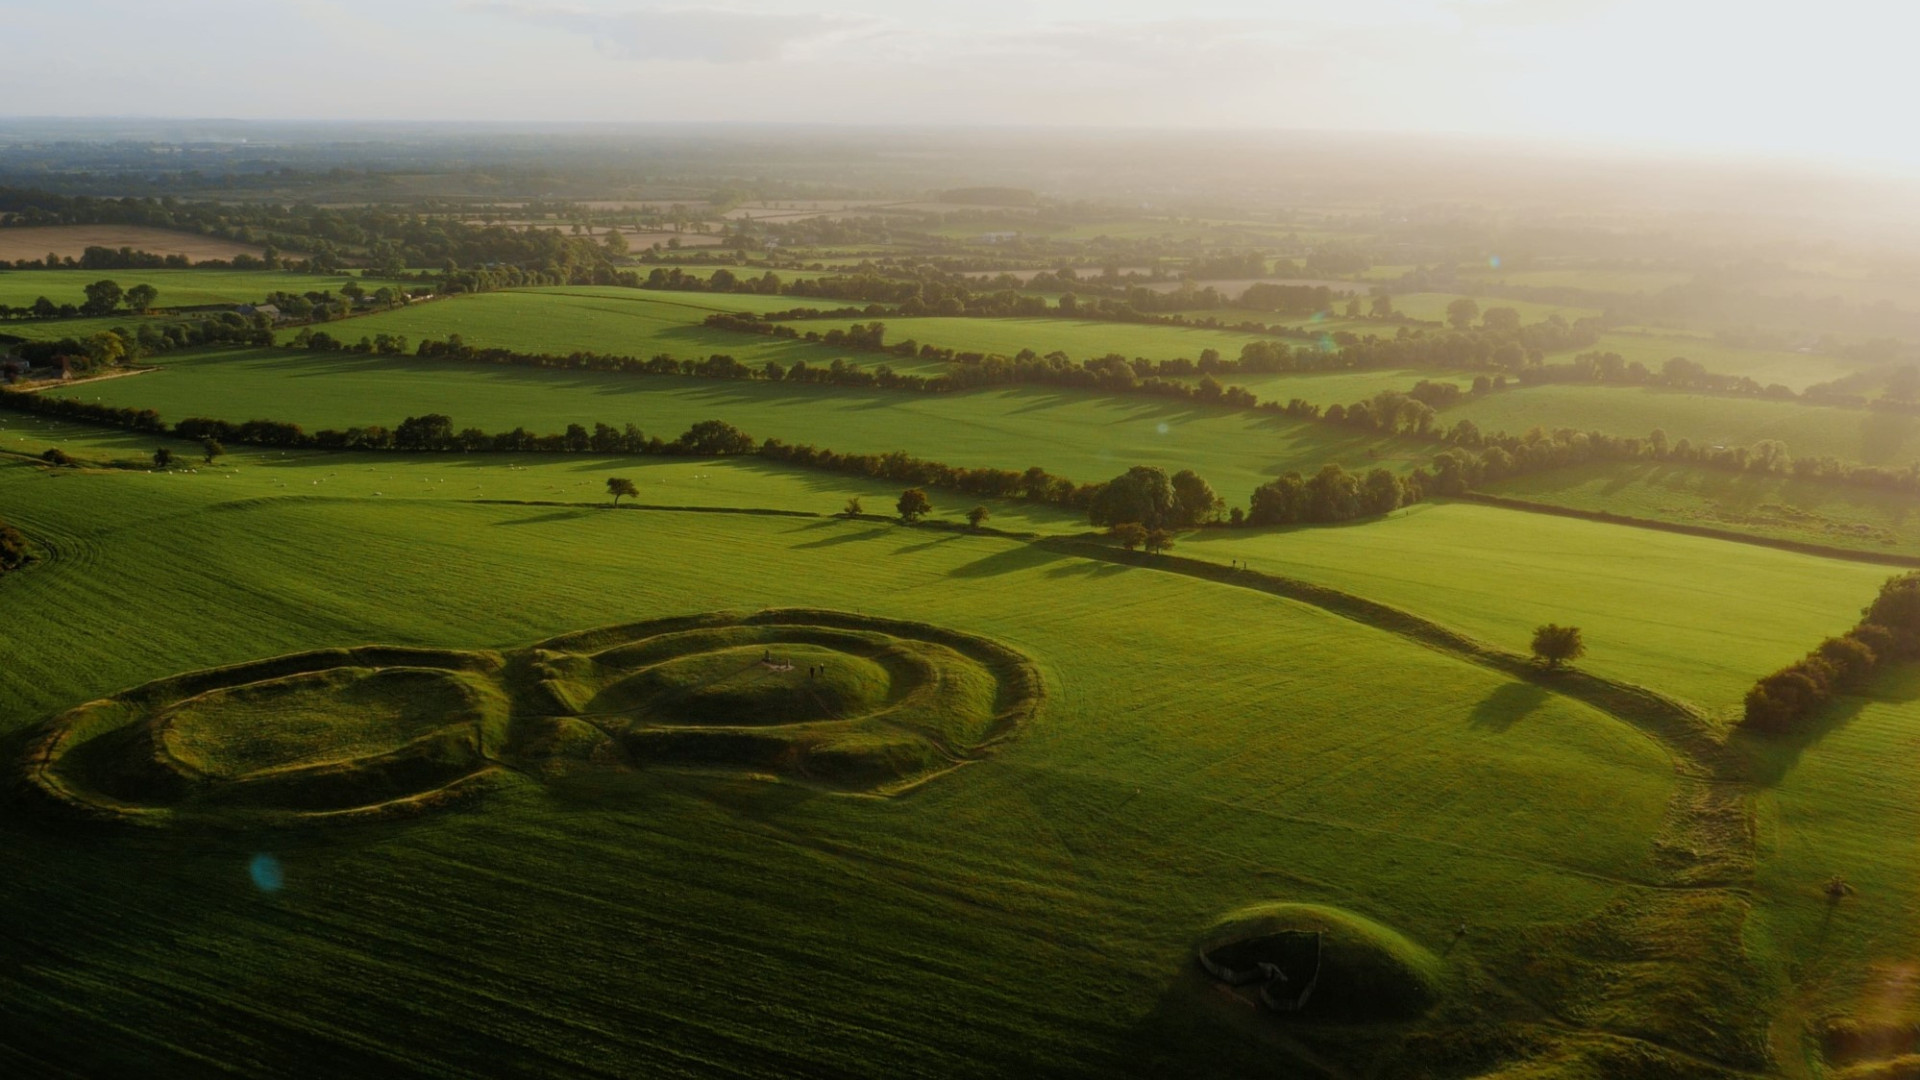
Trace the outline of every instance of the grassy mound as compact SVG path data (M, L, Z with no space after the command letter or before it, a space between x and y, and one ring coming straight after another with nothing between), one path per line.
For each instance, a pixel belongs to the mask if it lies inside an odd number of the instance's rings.
M30 768L39 787L74 805L149 820L189 817L381 812L425 801L492 768L483 748L505 725L505 699L489 679L498 659L478 654L376 648L308 653L172 677L70 711L56 719L36 744Z
M147 821L210 814L272 817L380 813L437 802L504 768L542 779L661 763L778 774L850 791L893 792L971 759L1017 728L1037 705L1040 683L1028 661L994 643L933 628L831 612L786 611L673 619L571 635L506 655L377 647L298 654L162 679L57 716L36 741L28 768L37 786L70 804Z
M1424 1013L1439 999L1444 967L1436 956L1397 932L1361 916L1336 908L1311 904L1275 903L1251 906L1229 914L1210 927L1196 947L1205 967L1248 970L1264 962L1282 970L1293 983L1311 979L1311 987L1296 1013L1300 1018L1339 1023L1369 1023L1408 1019ZM1318 938L1317 958L1306 956L1305 942Z
M871 660L817 644L782 644L778 648L743 645L674 659L648 668L608 689L587 706L593 712L632 710L642 718L685 724L768 725L844 719L873 711L887 703L892 681L888 670Z
M422 669L375 669L348 667L209 691L163 710L157 719L160 746L187 772L222 779L237 779L260 772L378 755L454 724L478 719L478 693L449 673Z

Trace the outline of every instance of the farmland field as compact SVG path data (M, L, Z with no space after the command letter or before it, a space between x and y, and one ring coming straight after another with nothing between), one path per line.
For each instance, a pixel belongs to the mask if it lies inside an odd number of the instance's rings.
M888 344L906 340L958 350L1000 354L1011 357L1028 348L1043 356L1059 350L1077 362L1116 353L1127 358L1142 357L1158 360L1182 357L1196 360L1205 349L1215 349L1224 357L1237 358L1243 345L1263 337L1238 331L1050 318L992 318L883 317ZM849 324L811 321L793 324L798 329L822 329ZM1261 318L1257 313L1247 312L1240 318Z
M1635 333L1622 331L1602 334L1597 345L1576 352L1615 352L1629 362L1639 361L1656 374L1667 360L1677 356L1695 361L1712 373L1749 377L1764 386L1780 383L1799 393L1814 384L1829 381L1872 365L1818 353L1728 346L1703 336L1663 333ZM1549 362L1564 362L1576 353L1552 356Z
M238 254L261 255L262 247L191 233L136 226L87 225L83 226L21 226L0 228L0 260L40 260L49 254L78 259L89 245L115 249L126 247L158 255L183 255L195 261L229 259Z
M1808 1000L1802 1006L1809 1014L1850 1016L1873 1037L1895 1036L1903 1024L1902 965L1894 959L1920 953L1920 927L1914 923L1908 900L1920 884L1920 821L1907 794L1913 782L1912 752L1920 716L1920 678L1910 670L1880 680L1861 694L1842 700L1813 736L1784 746L1756 746L1769 787L1760 800L1760 839L1770 853L1758 877L1770 901L1763 910L1770 935L1784 956L1807 972ZM1818 887L1838 873L1856 889L1846 904L1826 903Z
M0 427L0 1038L0 1077L857 1078L1279 1077L1288 1080L1912 1080L1920 1058L1920 417L1758 396L1558 381L1579 352L1616 352L1657 372L1669 358L1799 391L1830 380L1897 402L1920 392L1920 318L1904 307L1920 205L1908 188L1791 166L1626 160L1479 135L1375 140L1317 128L1270 139L1217 109L1191 138L1054 128L1035 138L924 126L651 123L644 110L724 108L740 79L704 79L693 98L613 93L563 127L538 124L539 97L463 130L408 123L404 81L323 79L297 64L262 95L384 96L394 123L31 119L0 122L0 245L241 235L293 251L298 271L1 270ZM516 65L445 48L410 64L466 64L498 95L529 71L607 80L687 51L685 26L493 4L460 13L462 46L517 24ZM1323 371L1214 375L1273 408L1206 404L1198 372L1116 393L1086 371L980 370L889 350L907 341L963 353L1197 360L1273 336ZM904 12L878 36L796 17L780 41L734 27L692 58L707 73L902 56ZM1269 271L1395 303L1388 318L1215 309L1157 322L1187 274L1237 289ZM316 323L248 324L192 312L363 281L397 266L414 303ZM1107 319L897 315L993 310L996 267L1073 267L1076 292L1136 305ZM770 262L817 264L843 299L638 288L658 268L756 279ZM160 290L155 314L31 318L36 297L74 304L100 278ZM1426 381L1466 391L1445 407L1318 413ZM302 52L350 65L443 20L388 11L373 49ZM1517 310L1523 324L1443 326L1457 299ZM705 325L803 308L792 338ZM80 36L67 95L107 94ZM886 349L825 344L827 333L877 321ZM674 257L606 247L613 232L690 247ZM862 388L846 367L954 378ZM760 378L687 375L720 355ZM582 72L526 61L557 41ZM239 70L183 56L179 78ZM1461 23L1491 42L1507 18Z
M285 886L263 896L246 875L265 837L102 834L75 851L63 831L9 819L8 876L36 883L3 902L51 932L0 974L15 1060L51 1051L42 1020L109 1000L121 1024L91 1040L90 1059L103 1069L139 1056L149 1074L193 1071L185 1046L275 1072L341 1027L362 1033L332 1058L369 1070L577 1067L606 1054L648 1056L668 1071L705 1071L652 1017L695 1014L725 1068L995 1074L1016 1062L1052 1072L1207 1070L1255 1051L1212 1046L1223 1018L1177 988L1187 940L1221 912L1280 894L1352 909L1438 947L1461 912L1475 912L1473 942L1449 952L1450 980L1514 965L1513 931L1571 920L1650 885L1643 838L1657 829L1672 780L1656 744L1578 703L1519 691L1495 674L1284 600L1056 555L1007 540L937 537L866 523L641 512L557 516L539 508L295 497L231 500L217 477L90 474L48 482L29 466L0 466L8 512L67 555L6 583L15 660L0 677L0 711L11 723L162 674L280 651L373 641L472 648L655 614L780 605L849 607L989 634L1038 656L1053 705L1005 751L899 803L821 797L778 785L662 771L625 796L582 787L495 796L482 812L445 813L326 837L289 834L269 842ZM145 524L206 514L222 521L183 563L173 536ZM1214 674L1205 717L1189 713L1186 669L1201 659ZM1345 780L1352 769L1400 777L1393 802L1373 800ZM135 625L102 598L133 590L154 598ZM928 999L968 1014L967 1025L928 1024ZM743 969L765 986L750 1008L733 1008ZM765 1009L784 1017L778 1045L757 1040ZM212 611L249 612L218 635L205 632ZM1143 636L1125 611L1161 612L1160 629ZM371 978L393 989L392 1001L347 991ZM1258 632L1220 639L1205 627L1258 624ZM1501 852L1459 874L1462 851ZM1001 974L987 983L961 975L985 961ZM1364 858L1326 841L1365 836ZM663 548L701 551L700 560L658 560ZM166 1016L167 1045L139 1035ZM244 1010L249 1037L219 1019ZM147 649L114 647L130 631ZM351 568L325 552L354 550Z
M272 292L336 291L351 278L347 275L314 275L277 271L161 270L0 270L0 304L26 306L43 295L57 303L82 304L86 285L106 278L126 288L145 283L158 289L156 309L259 302ZM368 289L376 288L381 283L369 279ZM0 333L8 325L0 322Z
M1195 469L1239 503L1256 486L1288 470L1313 470L1328 461L1411 466L1431 458L1433 445L1345 428L1180 401L1023 387L928 396L904 392L593 373L282 350L241 350L166 357L160 371L57 391L108 404L153 408L170 420L199 415L239 421L264 417L298 423L311 430L377 423L392 426L407 416L441 411L461 426L557 433L571 423L637 424L646 432L670 439L702 419L724 419L757 437L820 445L842 452L881 453L894 450L962 466L1024 469L1033 465L1085 482L1104 479L1140 462ZM369 416L368 401L379 402L379 416Z
M775 359L785 366L802 359L819 366L843 355L871 367L882 360L903 371L919 369L913 360L864 356L809 343L703 327L702 320L716 312L770 312L806 305L800 298L633 290L609 287L573 286L561 288L517 290L451 297L341 322L323 329L349 340L380 333L399 334L416 341L459 334L468 344L527 352L569 353L583 351L648 358L663 352L688 360L723 352L753 366Z
M1660 463L1632 465L1588 465L1509 479L1487 485L1488 493L1590 512L1605 511L1620 515L1740 532L1771 538L1920 557L1920 508L1905 494L1862 486L1818 484L1781 477Z
M1243 558L1255 569L1301 578L1382 600L1511 648L1521 647L1534 626L1551 621L1581 625L1591 651L1586 667L1720 710L1735 705L1759 672L1770 671L1798 657L1815 641L1853 625L1861 605L1891 572L1881 567L1761 549L1741 550L1731 562L1724 542L1479 506L1449 504L1416 507L1360 528L1205 534L1188 542L1187 553L1214 559Z
M777 465L757 459L684 459L587 453L559 459L544 454L349 454L234 447L210 466L199 462L200 445L7 413L0 415L0 453L36 458L54 447L86 463L149 470L154 449L169 446L183 464L174 472L151 472L152 485L172 485L187 474L216 477L231 500L299 495L362 499L506 500L598 505L607 502L606 478L629 477L640 491L631 503L710 508L749 508L812 513L838 512L848 498L860 498L868 513L889 513L899 486L870 478ZM1013 532L1076 532L1086 530L1085 514L1024 501L985 499L934 491L929 521L959 524L973 505L989 507L991 528Z
M1761 440L1780 440L1791 456L1831 456L1842 461L1903 467L1920 457L1920 418L1888 412L1656 389L1557 384L1513 389L1467 399L1439 414L1448 423L1469 418L1484 431L1506 431L1518 434L1537 426L1549 431L1562 428L1644 438L1655 429L1664 430L1671 442L1686 438L1695 445L1749 446Z

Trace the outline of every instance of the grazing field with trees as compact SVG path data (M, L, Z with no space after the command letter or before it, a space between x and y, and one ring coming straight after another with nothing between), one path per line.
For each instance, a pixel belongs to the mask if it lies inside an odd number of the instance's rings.
M246 876L258 839L218 837L164 861L140 829L65 860L17 905L52 896L53 961L77 978L50 987L16 966L0 982L11 1015L34 1017L108 998L126 1019L159 1018L179 996L248 1011L274 1041L244 1052L214 1020L185 1020L174 1038L274 1067L295 1047L342 1023L366 1031L354 1059L381 1069L426 1052L478 1063L458 1001L516 984L537 986L550 1016L632 1018L607 1027L601 1051L665 1053L641 1017L662 1003L681 1010L734 995L738 966L752 963L789 1019L783 1049L749 1050L752 1015L724 1023L739 1062L799 1062L850 1054L874 1062L1123 1061L1140 1039L1164 1055L1198 1051L1222 1022L1191 1005L1160 1015L1163 975L1181 969L1185 939L1218 913L1272 892L1258 872L1224 894L1199 866L1256 868L1274 857L1272 823L1289 821L1288 881L1341 880L1310 895L1437 941L1469 910L1491 955L1453 960L1451 979L1517 962L1506 928L1564 921L1655 884L1642 837L1658 827L1673 781L1660 748L1577 701L1536 701L1497 674L1324 612L1253 593L1053 553L1015 541L833 520L296 496L234 501L220 475L85 474L49 480L35 465L0 465L0 490L26 526L72 557L7 584L16 611L31 609L0 702L21 719L160 676L282 652L376 641L453 648L494 648L650 612L814 606L935 622L1045 652L1046 712L990 761L964 769L902 805L804 795L805 789L664 772L626 796L578 783L491 799L485 813L436 814L383 826L346 846L291 836L272 846L286 884L267 906ZM309 1001L296 1010L258 999L262 980L309 956L340 973L399 980L409 1007L362 997ZM1401 746L1366 767L1405 770L1401 799L1382 804L1337 779L1376 738ZM102 872L125 858L146 863L138 914L99 921ZM135 523L211 512L226 522L186 565L169 556L170 538ZM175 966L165 991L139 991L160 962L131 943L189 931L210 959ZM490 954L486 973L449 983L356 942L377 935L447 964ZM985 957L1056 991L1048 1008L952 974ZM1616 828L1570 845L1539 794L1577 814L1603 806ZM919 1002L934 994L962 1004L976 1021L960 1028L918 1028ZM1263 627L1230 643L1176 645L1182 628L1219 619ZM1215 688L1209 721L1187 720L1188 670L1203 654ZM47 862L52 841L27 830L5 846L16 871ZM1358 878L1323 838L1368 835L1372 869ZM554 955L555 938L598 941L590 980ZM257 937L298 918L322 918L328 928L268 950ZM1289 721L1267 708L1276 674L1314 711ZM131 592L155 598L136 628L98 600ZM792 923L811 894L841 912L816 934ZM1462 850L1501 851L1471 876L1431 872ZM639 879L701 882L684 900L631 891ZM207 635L205 610L253 611L231 634ZM1114 981L1120 996L1076 994L1090 962ZM1178 612L1147 636L1115 610ZM577 1054L581 1047L535 1034L525 1052ZM1265 760L1284 749L1296 782L1276 785ZM1471 720L1486 701L1515 703L1494 727ZM166 1050L142 1047L162 1072L188 1067ZM108 625L134 631L147 648L121 651ZM1467 772L1479 782L1489 806L1446 779ZM663 563L649 554L666 547L703 554ZM939 849L944 870L904 872ZM112 1057L139 1045L114 1038L96 1049ZM729 910L727 934L713 936L715 903ZM780 903L762 892L769 875L784 881ZM347 576L329 553L358 552ZM424 1016L444 1019L421 1041ZM1364 667L1365 698L1349 689Z
M1453 148L1216 134L1183 144L1111 133L1032 141L904 130L446 133L215 124L179 143L0 121L0 914L21 932L0 945L0 1075L1316 1076L1480 1080L1863 1080L1907 1075L1920 1052L1920 857L1914 850L1920 634L1920 289L1878 188L1821 203L1811 182Z
M460 427L557 433L570 424L636 424L645 432L670 438L703 419L722 418L758 438L819 445L843 452L884 453L895 450L959 465L1020 470L1036 465L1084 484L1104 479L1120 465L1134 462L1194 469L1239 503L1253 488L1288 468L1316 468L1330 460L1358 469L1381 463L1411 468L1440 448L1415 441L1384 438L1378 433L1217 406L1029 387L924 396L894 391L536 369L447 361L281 350L170 354L153 374L77 386L61 392L113 406L154 409L171 421L199 415L240 422L260 417L298 424L310 431L376 423L391 427L407 416L442 411ZM367 416L366 402L380 401L383 415Z

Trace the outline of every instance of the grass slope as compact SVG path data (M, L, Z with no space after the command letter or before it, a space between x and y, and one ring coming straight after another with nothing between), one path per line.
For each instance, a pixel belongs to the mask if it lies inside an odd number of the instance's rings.
M1646 530L1465 504L1426 504L1359 527L1203 533L1181 543L1181 554L1221 561L1243 557L1253 568L1325 584L1411 611L1516 651L1526 651L1533 627L1549 621L1580 626L1590 653L1580 666L1711 706L1735 706L1757 677L1797 658L1822 638L1850 627L1890 569Z
M1814 483L1779 477L1666 464L1598 463L1519 477L1487 485L1488 493L1554 505L1741 532L1759 536L1851 548L1869 552L1920 555L1920 511L1910 496L1869 487Z
M1760 801L1763 860L1757 877L1768 901L1763 910L1770 937L1785 959L1801 972L1798 1012L1818 1028L1821 1017L1843 1017L1911 1052L1920 1029L1920 1005L1911 992L1911 972L1920 955L1920 920L1916 920L1913 898L1920 889L1920 810L1910 795L1917 781L1915 741L1920 729L1920 670L1909 668L1884 676L1862 696L1840 700L1808 739L1756 742L1762 773L1771 785ZM1824 884L1838 873L1857 891L1836 903L1825 894Z
M1687 438L1697 445L1748 445L1764 439L1780 440L1792 456L1830 456L1846 461L1902 467L1920 458L1920 417L1892 413L1756 399L1703 395L1647 388L1615 388L1593 385L1544 385L1482 395L1441 412L1445 424L1469 418L1484 431L1523 433L1536 425L1549 431L1564 428L1644 437L1657 428L1665 431L1671 440Z
M3 915L37 930L0 943L0 997L10 1021L0 1060L31 1071L285 1072L311 1061L388 1076L623 1071L642 1061L650 1075L1238 1074L1276 1060L1259 1036L1239 1035L1181 987L1191 938L1221 913L1279 898L1341 907L1431 946L1468 912L1477 934L1446 957L1450 968L1512 967L1524 928L1573 920L1638 889L1672 781L1665 754L1618 722L1395 637L1250 591L1095 563L1008 542L857 523L670 513L579 512L419 501L230 498L219 477L97 474L50 480L29 466L0 466L0 504L56 556L0 583L10 660L0 672L0 723L16 728L45 712L171 672L290 650L374 641L467 648L523 643L557 631L650 615L793 604L860 609L990 635L1033 654L1047 678L1048 706L1027 737L902 801L831 798L787 786L667 775L618 799L590 787L488 801L484 810L316 834L184 836L65 827L10 810L0 817ZM285 888L261 894L246 869L263 852L284 867Z

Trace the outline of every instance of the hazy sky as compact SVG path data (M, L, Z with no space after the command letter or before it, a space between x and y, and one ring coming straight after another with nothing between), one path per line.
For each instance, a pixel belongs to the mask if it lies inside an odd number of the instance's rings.
M1911 58L1920 5L1896 0L1340 0L909 0L359 0L0 0L0 114L19 116L137 115L251 118L793 121L1249 127L1441 131L1731 149L1827 160L1920 161L1910 110L1920 98L1920 67Z

